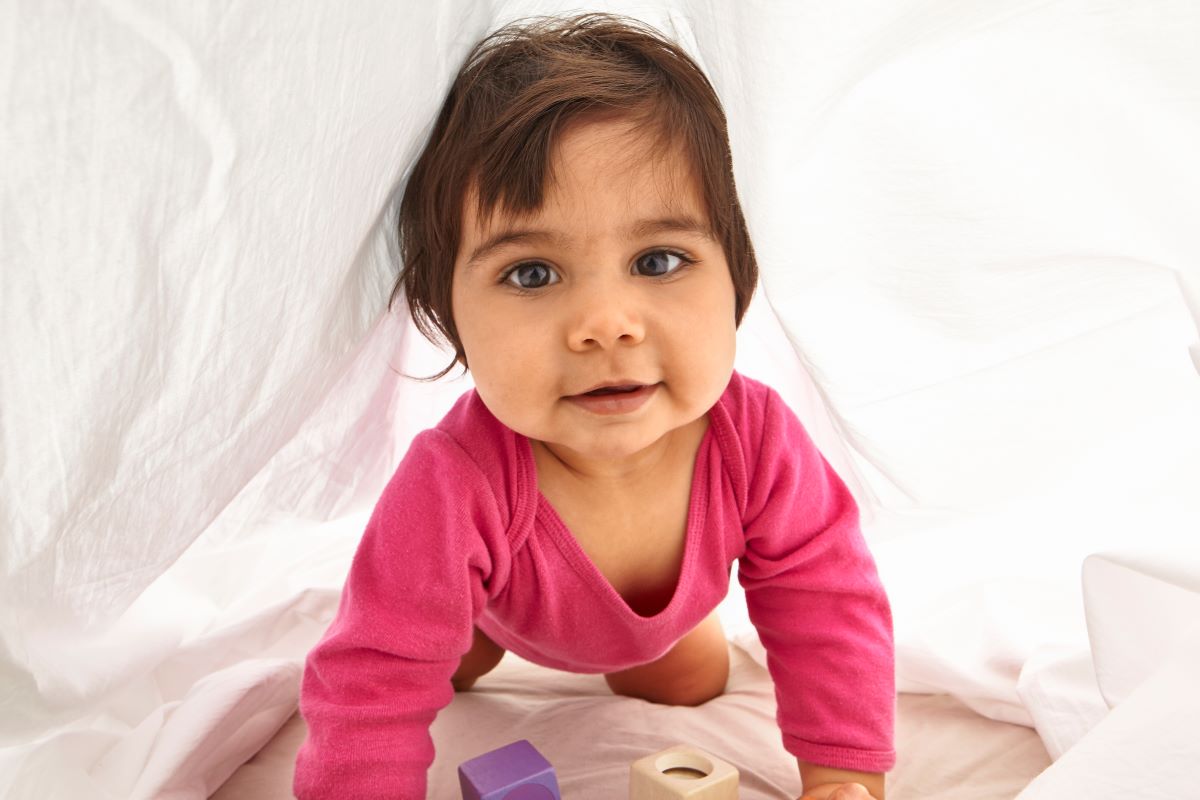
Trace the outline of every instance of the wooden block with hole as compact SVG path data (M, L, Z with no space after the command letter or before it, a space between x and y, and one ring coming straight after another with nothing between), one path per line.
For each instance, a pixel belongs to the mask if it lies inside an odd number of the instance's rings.
M631 765L629 800L676 800L680 798L691 800L738 800L739 773L733 766L702 751L686 745L678 745L637 760Z

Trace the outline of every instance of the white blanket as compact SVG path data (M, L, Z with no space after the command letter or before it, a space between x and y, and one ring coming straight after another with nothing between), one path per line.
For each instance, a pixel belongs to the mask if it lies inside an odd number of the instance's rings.
M400 314L382 312L395 270L391 229L396 192L466 48L497 24L520 15L576 8L559 1L300 4L272 0L240 5L116 0L62 5L20 0L1 5L0 323L0 797L152 797L168 784L199 797L253 753L293 711L298 663L328 620L364 515L414 432L434 422L470 380L417 384L398 374L430 375L445 363ZM1164 754L1193 734L1150 710L1190 692L1175 679L1191 665L1183 630L1167 631L1163 665L1109 711L1097 684L1079 574L1089 553L1194 549L1200 522L1200 235L1200 50L1200 6L1166 0L1008 3L875 0L851 5L661 0L600 6L639 15L680 39L707 68L728 110L737 176L764 277L739 341L739 369L779 387L855 492L895 610L900 688L953 694L982 715L1038 728L1066 786L1120 750L1139 720L1156 719L1137 764L1146 781L1173 771ZM737 635L750 635L734 597L726 614ZM1120 797L1126 786L1092 783L1090 798Z
M726 694L697 708L667 707L613 695L601 677L550 671L509 655L468 693L458 695L438 717L431 731L438 753L430 772L429 797L433 800L461 799L456 767L464 761L521 738L530 741L553 765L564 798L571 800L612 800L625 797L631 762L679 743L716 755L739 770L739 800L794 800L800 789L799 773L770 722L776 709L770 676L738 647L731 647L731 672ZM945 695L901 694L897 710L898 763L887 779L888 800L1011 800L1050 760L1033 730L985 719ZM212 800L286 800L291 797L292 768L306 728L298 716L291 718L265 748L221 786Z

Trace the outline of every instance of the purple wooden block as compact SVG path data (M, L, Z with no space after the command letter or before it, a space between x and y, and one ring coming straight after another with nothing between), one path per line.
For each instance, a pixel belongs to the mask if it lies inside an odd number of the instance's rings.
M467 761L460 765L458 771L464 800L561 800L554 769L528 740L520 740Z

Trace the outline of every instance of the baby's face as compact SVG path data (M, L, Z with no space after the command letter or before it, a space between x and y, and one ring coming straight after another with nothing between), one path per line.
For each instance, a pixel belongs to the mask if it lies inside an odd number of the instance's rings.
M462 240L456 260L452 295L453 315L479 396L499 421L562 456L615 468L677 429L702 417L721 395L731 376L735 351L735 293L721 244L710 235L703 201L683 156L655 157L623 121L582 123L563 133L555 151L554 177L540 210L514 221L480 221L473 201L466 203ZM601 384L645 384L635 395L597 399L576 397Z

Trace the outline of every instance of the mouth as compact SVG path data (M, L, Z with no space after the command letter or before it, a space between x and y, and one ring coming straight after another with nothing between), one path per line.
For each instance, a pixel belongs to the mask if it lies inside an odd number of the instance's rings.
M592 388L585 392L565 398L585 410L595 414L609 415L631 413L641 407L656 391L658 384L645 384L624 381L617 383L606 383Z
M634 392L647 386L646 384L627 382L620 383L602 384L587 391L573 396L601 396L613 394L622 394Z

